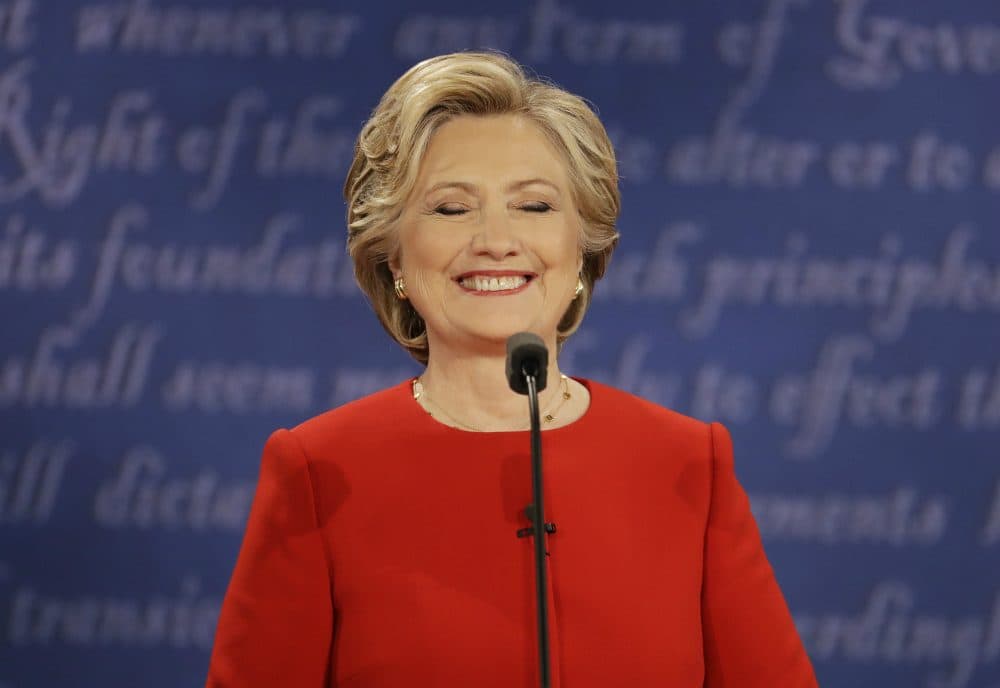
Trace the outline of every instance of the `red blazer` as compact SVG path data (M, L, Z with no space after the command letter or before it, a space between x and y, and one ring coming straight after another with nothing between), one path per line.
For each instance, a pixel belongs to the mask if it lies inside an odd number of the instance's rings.
M528 433L476 433L438 424L411 398L409 381L273 434L266 444L258 487L239 557L221 611L207 684L211 688L270 688L470 686L508 688L537 686L536 624L532 538L515 536L528 523L522 510L532 500ZM809 688L817 683L765 554L745 494L735 478L730 437L721 424L705 424L606 386L581 379L592 395L588 412L574 424L543 432L546 516L558 529L548 537L552 684L564 688L640 686L731 688Z

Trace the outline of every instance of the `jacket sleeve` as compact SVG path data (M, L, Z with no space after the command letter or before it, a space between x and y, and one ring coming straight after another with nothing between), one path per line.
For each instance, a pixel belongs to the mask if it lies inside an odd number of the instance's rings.
M289 688L327 687L333 621L331 578L317 517L316 502L306 456L292 432L278 429L268 440L263 453L260 475L238 559L221 608L207 679L207 688L246 688L282 686Z
M732 445L728 431L720 423L713 423L710 427L713 460L711 500L705 538L705 562L702 595L703 638L705 657L705 688L815 688L817 684L812 667L798 635L787 606L765 554L757 527L752 515L748 498L735 476Z

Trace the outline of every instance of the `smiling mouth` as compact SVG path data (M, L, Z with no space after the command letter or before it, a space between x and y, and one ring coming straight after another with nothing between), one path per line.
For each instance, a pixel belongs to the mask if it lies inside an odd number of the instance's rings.
M514 274L496 275L472 274L456 278L456 283L466 292L479 295L505 295L520 292L532 281L535 275L527 274Z

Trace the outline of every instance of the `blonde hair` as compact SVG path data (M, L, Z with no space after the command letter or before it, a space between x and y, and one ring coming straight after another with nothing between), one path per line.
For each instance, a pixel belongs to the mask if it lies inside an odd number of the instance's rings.
M419 362L427 363L428 347L425 324L410 302L396 297L389 261L398 251L396 225L417 178L419 165L432 135L445 122L459 115L518 115L537 125L565 158L574 200L582 221L583 291L571 304L559 322L557 338L560 346L579 326L588 307L595 282L603 276L618 239L615 223L620 210L617 168L613 147L601 122L583 99L544 81L529 77L521 66L500 53L466 52L434 57L414 65L389 88L358 135L353 162L345 182L344 195L347 202L348 248L354 264L355 276L385 329Z

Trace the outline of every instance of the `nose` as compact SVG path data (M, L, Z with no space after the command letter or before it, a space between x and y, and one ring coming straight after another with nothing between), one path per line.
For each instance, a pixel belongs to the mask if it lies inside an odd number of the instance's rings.
M476 256L488 256L499 261L511 256L519 255L522 249L520 241L511 225L511 219L504 213L488 214L484 213L477 231L472 238L471 247Z

